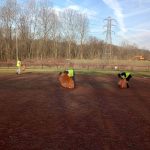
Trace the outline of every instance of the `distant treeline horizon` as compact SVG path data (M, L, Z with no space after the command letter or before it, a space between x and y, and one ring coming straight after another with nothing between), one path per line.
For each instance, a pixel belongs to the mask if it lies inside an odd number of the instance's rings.
M150 51L143 49L139 49L137 45L133 44L129 44L126 40L122 42L121 46L114 45L112 44L108 44L102 40L98 39L93 36L89 36L89 21L87 15L80 12L72 9L68 9L64 10L59 14L54 10L52 6L48 6L44 3L41 3L41 7L36 7L36 2L31 0L29 2L27 6L20 6L17 0L7 0L2 4L0 6L0 61L15 60L19 58L22 59L34 59L41 60L49 58L62 59L60 58L69 59L125 59L130 59L136 56L143 56L146 60L150 60Z

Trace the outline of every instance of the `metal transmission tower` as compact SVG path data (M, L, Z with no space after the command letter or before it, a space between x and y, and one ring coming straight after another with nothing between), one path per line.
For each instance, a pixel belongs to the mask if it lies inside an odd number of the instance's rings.
M111 23L116 22L116 20L110 17L107 18L103 20L108 22L103 26L107 29L104 31L106 34L105 41L105 45L103 51L103 58L110 59L112 58L112 32L115 32L113 31L112 30L112 26L116 26Z

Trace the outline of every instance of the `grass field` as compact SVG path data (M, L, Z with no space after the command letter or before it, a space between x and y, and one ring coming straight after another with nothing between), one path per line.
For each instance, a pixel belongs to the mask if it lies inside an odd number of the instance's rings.
M90 70L84 69L77 69L75 70L76 74L81 74L96 75L118 75L116 74L120 71L116 70L112 70L108 69L110 70L93 69L88 69ZM64 71L65 68L61 68L53 67L53 68L48 67L44 66L46 67L41 68L43 67L30 67L28 68L24 71L22 71L23 75L25 73L33 72L31 73L53 73L51 72L59 73L60 71ZM12 74L16 73L16 68L14 67L0 67L0 74ZM149 77L150 77L150 71L133 71L129 70L129 72L131 72L133 76Z

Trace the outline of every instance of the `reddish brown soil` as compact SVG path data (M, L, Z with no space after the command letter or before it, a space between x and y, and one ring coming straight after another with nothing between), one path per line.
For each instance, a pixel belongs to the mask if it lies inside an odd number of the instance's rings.
M114 76L100 76L76 75L77 86L76 89L71 90L62 88L58 83L56 74L31 74L13 75L0 75L0 150L149 150L150 148L150 78L132 78L130 84L130 89L118 89L117 84L117 78Z

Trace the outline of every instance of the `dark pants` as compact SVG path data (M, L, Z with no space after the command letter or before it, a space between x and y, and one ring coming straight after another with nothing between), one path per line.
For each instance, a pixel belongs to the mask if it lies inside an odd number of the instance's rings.
M73 77L69 77L72 78L73 82L74 80L74 84L76 87L75 81L75 74Z
M128 81L133 77L130 75L125 79Z

